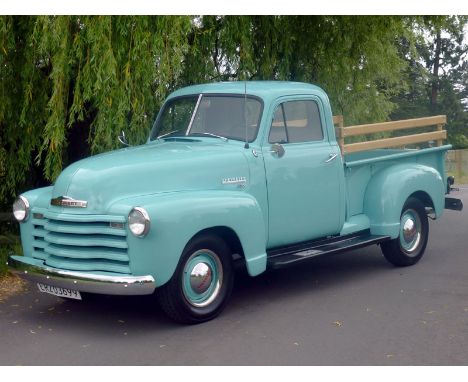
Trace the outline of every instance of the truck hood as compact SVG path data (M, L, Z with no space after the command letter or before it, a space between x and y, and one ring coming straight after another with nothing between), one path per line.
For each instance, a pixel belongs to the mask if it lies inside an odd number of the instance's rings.
M103 213L107 211L108 207L120 199L136 196L167 192L195 190L210 190L228 187L223 183L223 179L235 179L241 177L249 178L248 165L241 146L234 143L179 140L148 144L127 148L93 156L75 163L66 168L57 179L52 192L52 198L66 197L87 202L87 208L54 207L66 211L76 213Z

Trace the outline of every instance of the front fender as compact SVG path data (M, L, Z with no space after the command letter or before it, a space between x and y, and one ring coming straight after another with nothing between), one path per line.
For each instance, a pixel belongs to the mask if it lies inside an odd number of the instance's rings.
M392 238L398 237L399 233L400 218L403 206L408 197L417 192L423 191L429 196L432 201L436 217L441 216L444 206L444 196L445 188L443 180L439 172L433 168L419 164L398 164L386 168L374 175L368 185L365 193L364 206L364 213L369 217L371 224L371 233L377 235L388 235Z
M262 273L266 268L266 235L262 212L255 198L242 192L230 191L196 191L192 192L180 192L148 195L121 200L115 205L111 207L112 213L123 214L128 214L132 207L139 206L146 209L151 219L151 227L148 235L143 238L139 238L128 232L128 237L130 264L133 275L151 274L155 279L158 287L164 284L172 277L184 248L191 238L202 230L214 227L226 227L231 229L237 234L242 245L249 274L253 276Z

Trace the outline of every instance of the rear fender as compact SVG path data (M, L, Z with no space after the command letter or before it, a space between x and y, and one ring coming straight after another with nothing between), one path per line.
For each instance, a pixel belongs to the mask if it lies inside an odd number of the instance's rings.
M398 164L386 168L374 175L370 181L365 192L364 205L364 213L369 217L371 224L371 233L377 235L387 235L395 239L399 234L400 218L403 206L407 199L413 194L423 192L427 194L432 202L436 217L441 216L444 206L444 202L445 184L439 172L433 168L419 164Z

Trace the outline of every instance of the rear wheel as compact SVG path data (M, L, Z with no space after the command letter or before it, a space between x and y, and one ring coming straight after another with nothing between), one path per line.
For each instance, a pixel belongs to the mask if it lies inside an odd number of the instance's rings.
M429 227L427 215L424 206L420 200L412 197L407 199L402 211L400 221L400 230L399 237L381 244L381 249L385 258L391 263L396 266L409 266L415 264L422 258L428 241Z
M231 251L224 241L217 236L209 235L205 235L194 238L185 248L175 273L168 283L158 289L157 294L161 307L168 316L178 322L193 324L211 320L221 313L224 308L231 293L233 284L233 272Z

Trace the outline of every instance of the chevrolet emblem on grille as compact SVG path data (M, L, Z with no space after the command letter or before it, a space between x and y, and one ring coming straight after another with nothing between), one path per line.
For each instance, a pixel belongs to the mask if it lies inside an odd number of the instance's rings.
M87 201L77 200L71 198L66 196L62 196L55 198L51 199L51 205L65 207L82 208L86 208L87 206Z

